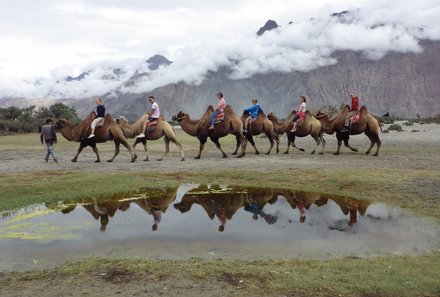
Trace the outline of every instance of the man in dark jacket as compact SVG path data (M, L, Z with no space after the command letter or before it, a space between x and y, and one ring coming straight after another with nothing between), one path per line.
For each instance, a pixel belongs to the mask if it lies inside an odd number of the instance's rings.
M52 120L47 118L46 123L46 124L42 126L40 136L41 144L46 143L47 151L47 152L46 156L44 160L48 163L49 156L52 155L54 162L58 162L54 154L53 149L53 144L57 142L57 138L55 130L52 124Z

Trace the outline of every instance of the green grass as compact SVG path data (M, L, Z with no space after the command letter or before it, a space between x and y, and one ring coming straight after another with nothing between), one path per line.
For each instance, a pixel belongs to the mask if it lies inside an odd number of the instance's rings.
M182 279L196 283L210 284L216 282L224 283L224 287L229 287L246 296L389 296L437 296L440 292L440 283L437 278L440 273L440 253L434 253L429 255L414 257L380 257L368 259L360 259L350 258L324 261L312 260L244 261L205 260L195 259L183 261L171 260L92 258L50 270L25 272L7 273L7 277L0 277L0 285L5 287L20 284L20 288L28 282L44 282L50 279L52 283L60 283L60 280L67 279L70 283L83 285L101 283L109 285L118 283L122 280L133 283L158 282L168 283L170 287ZM72 280L69 277L74 275L76 279Z

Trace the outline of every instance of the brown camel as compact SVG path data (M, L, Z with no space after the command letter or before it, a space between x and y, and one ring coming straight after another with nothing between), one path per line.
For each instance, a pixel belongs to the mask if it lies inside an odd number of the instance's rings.
M267 116L274 126L274 130L278 135L287 134L288 144L287 149L283 154L288 154L291 145L299 150L304 152L304 149L296 146L295 141L295 137L304 137L310 135L312 136L316 143L316 148L310 154L314 154L316 149L322 144L322 148L319 154L322 155L325 147L325 141L323 137L323 133L322 124L312 115L307 111L306 112L304 121L301 126L297 126L296 132L291 132L293 125L292 121L295 115L296 115L296 111L294 109L289 115L287 119L283 121L278 121L277 117L272 113Z
M128 149L131 157L131 162L134 162L135 160L131 146L128 143L121 128L115 123L110 114L106 114L104 126L96 129L94 138L87 138L91 131L90 125L96 115L96 112L91 112L87 118L83 122L78 125L74 125L70 121L63 119L58 120L55 127L67 140L71 141L80 142L80 145L77 153L71 161L76 162L79 155L85 146L91 146L97 157L96 162L100 162L100 157L95 143L102 143L108 141L114 141L115 145L115 152L113 157L106 162L112 162L119 153L119 147L121 143Z
M161 116L158 121L157 125L153 126L154 130L148 133L149 127L145 133L146 138L136 138L136 139L133 145L133 149L135 158L137 158L135 148L138 143L142 143L144 147L146 154L144 161L149 161L148 153L147 140L157 140L164 137L165 145L165 152L163 156L156 160L162 161L164 157L168 154L169 150L169 144L171 140L177 146L180 151L181 155L181 161L185 161L182 145L177 141L176 134L172 126ZM148 119L148 114L146 114L141 117L133 124L129 124L128 120L125 117L121 116L116 121L123 131L126 138L133 138L142 132L144 122Z
M277 144L277 154L279 145L278 147L279 140L277 134L274 133L274 128L272 123L262 111L261 111L256 119L252 121L250 127L247 127L246 132L243 133L246 138L251 144L255 150L255 154L259 154L258 150L253 139L253 135L259 135L264 132L270 143L270 147L266 154L267 156L271 151L274 145L274 139ZM249 115L249 113L245 111L241 118L244 126L245 122ZM239 143L237 139L237 144L235 152L233 154L234 156L237 152L239 147Z
M190 135L198 138L200 143L199 152L195 159L200 159L203 149L208 137L214 142L216 146L222 153L223 158L227 157L226 153L223 151L219 142L219 138L223 137L229 134L234 134L241 147L240 153L237 157L239 158L244 156L247 142L243 135L243 124L241 120L234 112L230 106L226 106L224 112L224 119L222 122L215 124L215 129L209 130L209 121L210 115L214 112L214 108L210 105L202 117L198 120L191 120L188 114L181 111L176 115L173 116L173 120L177 120L185 132Z
M336 133L338 144L337 150L333 155L339 155L342 143L353 151L358 152L358 149L351 147L348 142L350 135L357 135L363 133L370 139L370 146L366 153L369 154L375 143L378 147L374 156L378 156L381 143L379 136L381 129L380 125L377 119L370 115L366 106L361 106L360 112L359 123L353 124L351 126L350 131L342 132L344 127L345 118L350 110L350 106L346 105L334 119L330 119L328 113L320 112L316 113L315 117L321 121L325 133L330 134Z

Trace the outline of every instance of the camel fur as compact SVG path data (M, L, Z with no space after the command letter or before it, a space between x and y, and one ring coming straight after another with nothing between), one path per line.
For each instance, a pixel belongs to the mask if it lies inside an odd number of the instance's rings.
M211 104L199 120L192 120L188 114L182 111L173 116L173 120L177 120L180 124L182 128L186 133L199 139L200 146L199 147L199 152L195 159L200 159L204 146L209 137L212 141L221 152L223 158L227 158L227 154L223 151L219 142L219 138L223 137L229 134L235 135L241 148L240 153L237 157L239 158L244 156L247 142L243 135L243 124L240 118L237 116L229 105L225 107L224 114L224 120L220 123L215 124L215 129L209 130L209 123L210 115L215 111Z
M144 147L146 153L146 157L144 161L149 161L148 151L147 140L157 140L164 137L165 147L165 152L163 156L156 160L162 161L164 157L168 154L169 150L169 145L170 141L174 143L178 148L181 154L181 161L185 160L183 149L182 145L179 142L176 137L176 134L172 126L161 116L158 120L157 124L152 132L145 131L145 138L136 138L136 139L133 145L133 149L135 158L137 158L137 155L135 151L135 148L138 143L142 143ZM143 123L148 119L148 114L143 114L134 124L129 124L128 120L125 117L121 116L117 120L119 127L123 130L125 137L129 138L133 138L137 135L143 132Z
M253 139L253 136L259 135L264 132L270 143L270 147L266 154L269 155L274 145L274 140L277 144L277 154L278 152L278 144L279 142L278 135L274 133L274 128L272 123L266 116L262 110L260 112L255 120L251 121L249 128L244 134L244 135L254 148L255 150L255 154L259 154L258 150ZM244 126L246 120L249 116L249 113L245 111L241 118ZM237 146L235 151L233 154L234 156L237 152L239 147L239 143L237 140ZM246 128L248 127L243 127Z
M279 121L277 117L272 113L267 116L269 120L273 122L274 127L274 131L279 135L286 133L288 141L288 145L286 151L283 153L288 155L290 146L297 148L299 150L304 152L304 149L296 146L295 141L295 137L304 137L310 135L314 139L316 143L316 148L310 154L314 154L317 148L322 144L322 148L319 153L321 156L324 152L325 145L325 141L323 137L323 133L322 124L312 115L307 110L305 116L305 117L301 126L297 126L296 132L291 132L293 125L292 121L297 112L294 109L289 115L287 119L283 121Z
M338 144L337 150L333 155L339 155L342 143L353 151L358 153L358 149L350 146L349 141L350 135L357 135L363 133L370 139L370 146L365 154L369 154L374 145L376 144L377 148L374 156L378 156L381 143L379 132L381 131L381 127L377 119L370 114L366 106L361 106L360 112L359 123L353 124L348 132L340 132L344 127L345 117L350 111L350 106L346 105L341 110L339 114L334 119L330 119L328 113L320 112L316 113L315 117L319 119L323 126L323 131L328 134L336 133Z
M78 156L85 147L91 146L96 155L96 163L100 162L100 157L96 143L102 143L108 141L114 141L115 147L114 156L106 162L112 162L119 153L119 147L121 143L126 147L130 154L131 158L131 162L134 162L135 160L131 146L128 143L121 128L114 121L110 114L106 114L104 126L96 129L95 132L95 137L91 138L87 138L90 134L91 130L90 125L93 120L96 116L96 112L91 112L87 118L81 123L77 125L72 124L69 120L63 119L58 120L55 126L55 128L69 141L81 142L76 154L71 161L73 162L77 162Z

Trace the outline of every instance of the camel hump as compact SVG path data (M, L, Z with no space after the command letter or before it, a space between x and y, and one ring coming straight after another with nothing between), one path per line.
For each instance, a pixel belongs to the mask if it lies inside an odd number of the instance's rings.
M360 113L368 113L368 110L366 106L364 104L360 109Z
M209 105L206 110L206 112L213 112L214 111L214 107L211 105Z
M234 113L234 112L231 106L230 105L226 105L225 109L224 107L224 112L225 114L229 114Z
M108 113L104 116L106 117L104 118L106 123L114 122L113 121L113 120L112 116Z

